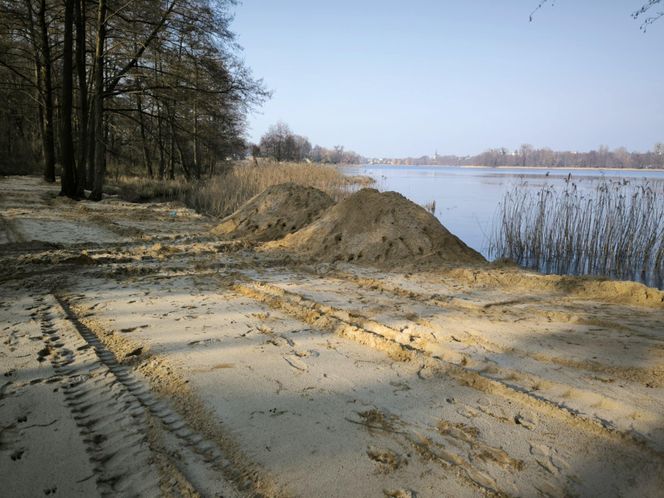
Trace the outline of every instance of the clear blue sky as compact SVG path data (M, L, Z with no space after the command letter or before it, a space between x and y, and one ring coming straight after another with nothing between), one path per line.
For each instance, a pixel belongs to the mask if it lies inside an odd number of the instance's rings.
M271 124L281 119L314 143L329 147L340 144L367 156L399 157L438 153L474 154L491 147L515 148L524 143L557 149L586 150L605 145L645 151L664 138L664 18L642 33L630 14L646 0L559 0L537 12L533 23L527 21L538 0L327 0L245 0L236 8L234 26L246 62L274 93L273 98L249 118L249 138L256 142Z

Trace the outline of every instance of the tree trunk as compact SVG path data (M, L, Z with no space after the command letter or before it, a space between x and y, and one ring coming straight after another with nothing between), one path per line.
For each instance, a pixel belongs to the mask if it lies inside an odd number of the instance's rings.
M148 177L151 178L154 176L149 146L146 135L141 95L137 93L137 107L139 116L139 120L140 130L143 148L143 155Z
M163 135L162 117L161 110L161 106L157 100L157 118L158 136L159 158L158 177L160 180L164 178L165 170L165 155Z
M43 137L44 171L44 179L49 182L55 182L55 151L53 109L52 65L49 42L48 27L46 20L46 0L41 0L39 10L39 22L41 38L41 53L42 59L41 68L44 87L43 104L44 108Z
M172 121L171 127L176 148L177 148L180 161L185 178L188 180L192 177L188 166L187 155L184 149L180 140L178 140L177 134L175 130L175 126Z
M42 53L40 43L41 35L37 34L35 26L34 13L31 0L24 0L28 13L30 37L33 47L33 60L35 73L36 89L35 101L39 103L38 108L38 117L39 131L42 148L42 158L45 162L46 150L44 146L45 142L45 120L44 91L44 87L42 67ZM7 150L7 156L9 156L9 150Z
M165 150L164 137L163 122L162 105L158 97L156 98L157 118L158 143L159 151L159 158L158 177L160 180L164 178L166 166L165 159ZM154 67L155 85L157 86L160 84L159 75L162 70L161 59L157 51Z
M87 163L86 186L87 190L92 190L95 176L95 156L96 146L95 133L94 112L95 106L93 100L89 105L87 123Z
M75 198L77 193L76 176L72 127L73 93L73 28L74 0L65 0L64 25L63 52L62 96L61 107L61 159L62 163L61 190L60 194L68 197Z
M102 194L105 171L105 157L106 151L103 126L104 116L103 102L105 89L104 86L104 49L106 34L106 21L107 5L106 0L99 0L97 23L98 27L97 34L95 54L94 75L95 91L94 100L94 111L93 115L95 142L94 167L94 178L92 187L91 200L98 201L102 199Z
M199 143L198 116L198 97L196 93L194 96L193 111L193 161L194 175L198 180L200 177L200 166ZM199 80L198 69L198 65L195 63L195 87L198 88Z
M77 195L83 198L86 181L87 164L86 166L87 156L88 112L86 72L86 47L85 18L86 0L75 0L76 45L76 60L78 80L79 94L78 125L79 125L77 183Z
M175 177L175 162L174 139L172 135L171 134L170 144L169 167L169 179L174 181Z
M168 109L169 116L170 132L170 144L169 167L169 179L174 180L175 178L175 132L173 123L175 118L174 115L174 110Z

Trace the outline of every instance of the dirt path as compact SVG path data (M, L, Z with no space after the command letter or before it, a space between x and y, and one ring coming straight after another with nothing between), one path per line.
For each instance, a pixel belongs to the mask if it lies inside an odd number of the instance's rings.
M207 235L213 222L177 205L131 205L110 198L101 203L70 203L33 178L0 179L0 286L3 374L0 407L0 476L14 496L61 495L286 496L657 496L664 484L664 306L652 299L643 306L618 304L609 297L592 299L575 289L487 283L472 272L454 270L415 274L385 273L349 265L286 265L237 242L221 242Z

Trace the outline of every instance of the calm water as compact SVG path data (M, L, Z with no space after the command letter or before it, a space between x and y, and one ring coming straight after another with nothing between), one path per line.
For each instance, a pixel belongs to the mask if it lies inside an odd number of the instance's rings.
M601 179L613 178L632 180L646 179L664 184L664 172L658 171L575 170L555 169L549 171L541 169L474 168L432 166L396 166L364 165L366 166L344 168L345 174L370 176L376 180L379 189L397 191L420 205L435 201L436 209L435 214L444 226L470 246L488 257L488 244L496 211L504 193L515 185L527 182L527 188L539 189L546 184L551 185L562 184L570 173L578 186L591 192Z

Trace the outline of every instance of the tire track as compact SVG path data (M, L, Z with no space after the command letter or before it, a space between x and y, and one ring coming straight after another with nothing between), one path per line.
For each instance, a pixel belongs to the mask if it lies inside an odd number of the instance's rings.
M82 433L95 469L98 488L102 496L160 496L167 494L204 496L242 496L223 476L230 464L216 444L193 430L166 402L159 399L126 367L120 364L115 357L90 330L78 321L63 298L50 295L41 312L41 326L46 345L38 354L44 359L49 358L58 375L64 377L63 387L68 405Z
M39 354L42 359L49 358L57 374L67 379L62 385L68 406L82 434L95 469L97 485L102 496L121 494L133 496L160 496L160 475L151 461L151 454L146 437L147 418L141 406L114 377L105 365L97 359L94 351L70 329L57 308L57 303L52 303L41 313L42 331L45 337L46 346Z

